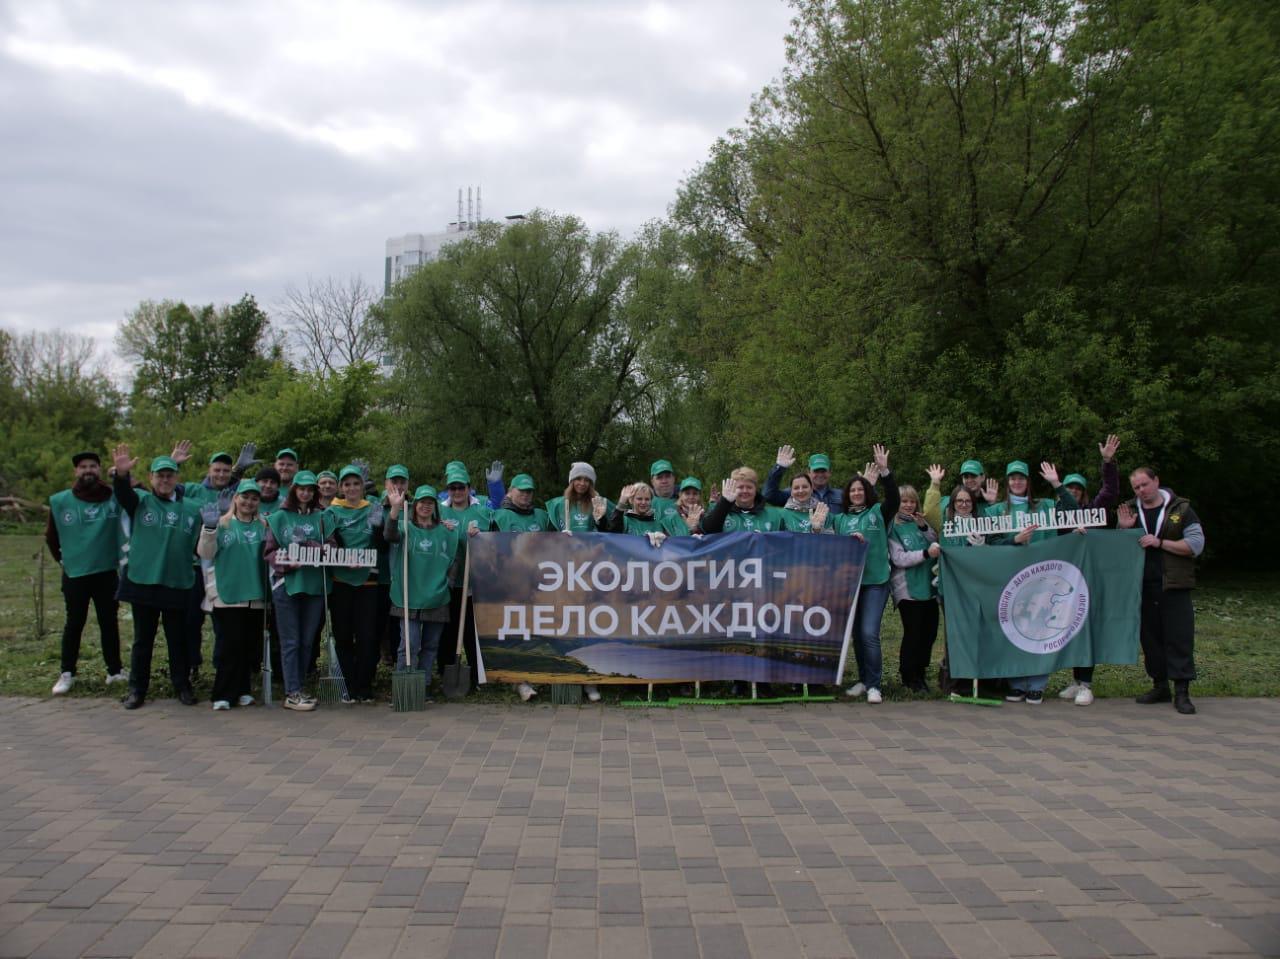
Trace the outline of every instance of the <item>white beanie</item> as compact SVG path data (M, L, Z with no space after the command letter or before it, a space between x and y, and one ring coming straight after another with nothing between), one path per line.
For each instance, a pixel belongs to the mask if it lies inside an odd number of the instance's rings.
M569 483L578 478L588 478L594 485L596 481L596 473L590 464L585 462L573 462L569 474Z

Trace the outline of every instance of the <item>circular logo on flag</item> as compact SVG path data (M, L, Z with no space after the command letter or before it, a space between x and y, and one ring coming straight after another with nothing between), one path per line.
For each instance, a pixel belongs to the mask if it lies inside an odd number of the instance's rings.
M1089 591L1083 575L1075 565L1065 561L1049 560L1026 566L1010 579L1001 594L998 607L998 619L1003 632L1012 644L1023 651L1036 654L1051 654L1065 647L1084 625L1089 612Z

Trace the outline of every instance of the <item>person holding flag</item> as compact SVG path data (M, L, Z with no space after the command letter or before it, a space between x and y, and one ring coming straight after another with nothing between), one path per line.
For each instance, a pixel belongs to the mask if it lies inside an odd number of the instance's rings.
M928 693L927 673L939 625L939 611L933 566L941 551L936 534L919 509L919 494L912 485L904 485L899 488L900 506L889 531L888 544L891 566L891 592L902 622L903 634L900 650L900 675L903 685L912 692Z

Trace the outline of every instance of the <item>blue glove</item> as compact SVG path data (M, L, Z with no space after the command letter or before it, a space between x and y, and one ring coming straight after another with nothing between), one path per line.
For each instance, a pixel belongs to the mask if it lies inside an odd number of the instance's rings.
M498 460L494 460L485 475L488 483L497 483L502 480L504 472L504 464Z
M212 529L216 527L222 513L217 502L212 501L207 503L201 508L200 513L203 524L206 528Z
M229 485L218 493L216 502L219 513L226 513L231 507L235 492L231 485Z
M233 469L242 472L251 466L262 461L255 458L256 452L256 443L248 442L243 445Z

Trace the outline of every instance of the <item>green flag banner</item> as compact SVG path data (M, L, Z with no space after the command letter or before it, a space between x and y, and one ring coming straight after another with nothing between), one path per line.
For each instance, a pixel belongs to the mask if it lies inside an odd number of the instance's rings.
M1023 546L989 546L944 549L941 560L942 591L945 601L947 647L952 675L984 679L1045 674L1067 667L1105 663L1134 664L1138 655L1143 553L1138 544L1140 530L1091 530L1084 535L1070 534Z

